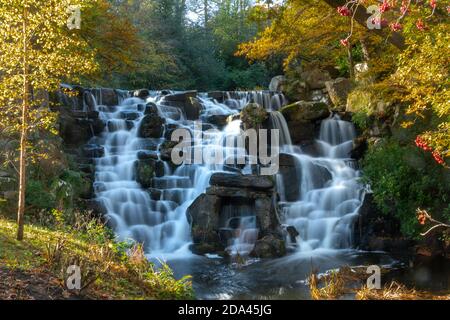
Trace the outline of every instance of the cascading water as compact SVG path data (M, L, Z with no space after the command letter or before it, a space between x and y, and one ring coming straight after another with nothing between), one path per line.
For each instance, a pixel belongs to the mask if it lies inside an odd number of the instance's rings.
M174 168L165 163L163 174L152 179L152 188L159 191L156 199L136 181L136 165L139 151L148 150L148 143L137 134L144 116L146 102L156 102L159 115L166 120L166 127L171 124L190 130L194 142L191 147L193 153L200 149L202 153L214 154L235 155L239 150L235 146L226 146L227 138L240 134L240 120L231 121L220 131L205 132L203 127L198 128L193 121L187 121L180 109L165 104L164 97L157 92L145 100L127 97L123 91L119 105L114 107L106 107L96 103L100 116L108 123L104 132L100 137L94 137L91 143L103 146L104 156L96 159L96 168L94 188L97 198L103 205L111 225L120 239L130 238L143 243L148 256L178 255L189 252L190 236L186 213L188 206L209 186L209 178L214 172L231 170L226 165L219 163L183 164ZM280 130L281 151L295 158L300 191L296 200L287 202L282 176L277 174L277 185L283 211L284 223L295 226L299 232L299 247L302 251L320 248L342 248L350 246L350 232L351 224L360 204L361 189L357 182L358 172L348 165L348 155L355 132L351 124L335 117L323 121L319 138L317 143L321 156L311 157L292 145L287 125L281 113L277 111L285 102L282 95L265 92L231 92L223 104L204 97L198 97L203 107L200 119L213 115L233 115L249 102L256 101L271 111L271 126ZM230 253L249 252L257 237L256 223L250 208L245 208L224 222L224 228L232 228L234 236L227 249ZM158 146L163 142L164 138L151 140ZM160 159L159 146L154 150L155 158ZM251 173L250 166L245 166L240 172ZM99 98L94 94L94 100Z
M284 222L295 227L299 233L297 240L300 252L307 252L317 249L336 249L349 248L351 244L351 232L352 224L358 212L363 194L362 186L358 182L359 172L350 165L352 161L349 156L352 146L352 140L356 137L354 127L350 122L343 121L336 115L331 118L322 121L319 139L315 141L320 153L316 158L304 153L298 148L284 148L284 152L292 156L294 160L299 184L299 191L297 197L292 201L286 201L285 184L281 175L277 176L278 188L282 201L280 204L283 209ZM281 120L277 127L282 131L286 129Z
M105 120L107 124L105 131L100 137L94 137L91 143L103 146L104 156L95 160L96 168L94 188L97 198L106 210L106 217L120 240L133 239L144 244L144 249L149 256L165 257L169 254L178 255L189 252L188 247L190 241L189 228L185 213L191 202L207 188L210 176L215 172L226 170L223 163L182 164L174 169L164 164L164 174L152 179L152 188L160 191L158 199L151 197L148 191L144 190L136 180L136 163L138 159L138 153L146 150L146 140L138 137L138 131L145 114L145 103L150 102L156 103L159 115L166 120L167 125L174 124L178 127L189 129L194 141L191 147L192 154L200 148L201 154L221 152L225 155L235 155L239 150L235 147L226 147L227 137L239 135L240 120L231 121L222 131L203 132L203 127L197 127L193 121L186 120L180 109L166 105L162 96L156 92L156 96L144 100L137 98L124 98L119 105L114 107L98 106L101 118ZM228 249L232 251L251 240L248 229L254 229L254 219L242 219L237 227L235 240ZM203 107L201 118L212 115L231 115L239 112L224 105L200 97ZM157 145L162 144L164 138L153 140ZM160 157L157 146L154 154Z

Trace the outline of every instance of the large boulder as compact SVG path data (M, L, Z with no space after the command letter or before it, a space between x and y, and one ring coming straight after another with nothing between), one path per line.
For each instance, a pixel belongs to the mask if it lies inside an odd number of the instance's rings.
M119 97L118 93L115 89L107 88L95 88L91 90L92 94L96 97L97 103L101 105L111 106L115 106L119 104Z
M271 177L267 176L248 175L244 175L232 173L227 173L219 172L212 175L210 179L210 184L217 186L233 187L242 188L250 188L254 189L263 190L271 189L274 187L274 183Z
M140 183L143 188L149 188L152 186L152 182L154 177L162 177L164 174L164 165L162 161L154 159L145 159L141 160L137 160L135 166L135 177L137 182Z
M89 139L94 135L100 134L104 129L106 125L104 121L99 118L98 112L94 111L89 112L77 111L73 111L64 106L61 106L58 119L59 129L59 133L65 144L69 146L80 146L88 142Z
M316 138L317 132L320 125L320 120L327 118L330 114L328 107L325 103L312 101L300 101L284 107L280 110L286 120L290 131L292 142L295 144L299 144L312 141Z
M320 89L325 88L325 82L331 80L331 77L328 71L319 69L318 68L314 68L312 69L306 70L301 72L300 74L300 78L305 82L310 89Z
M147 89L138 89L140 90L136 90L133 92L133 96L136 97L140 98L141 99L145 99L150 96L150 91Z
M145 115L141 122L138 132L138 136L142 138L158 138L162 137L164 130L165 119L160 117L157 112L150 112L149 114Z
M253 128L256 129L260 128L265 121L269 118L269 114L263 107L256 103L248 103L242 110L240 114L240 118L243 124L245 130Z
M321 102L311 101L298 101L282 108L280 111L283 115L287 121L295 122L302 121L312 121L321 120L329 117L330 113L327 104Z
M191 228L191 234L193 242L193 245L192 249L194 253L199 254L218 252L225 250L219 235L220 225L220 219L221 199L219 196L207 194L202 194L196 198L186 211L187 218Z
M269 90L275 92L281 92L284 90L284 86L286 81L286 77L282 75L279 75L272 78L269 85Z
M284 192L285 199L281 200L291 201L295 201L299 199L300 191L300 179L297 168L296 160L293 155L284 153L280 153L279 158L279 174L281 175L282 181L281 181Z
M349 94L353 87L352 83L349 79L345 78L337 78L337 79L325 82L326 87L331 101L335 107L336 110L341 111L345 111L348 94Z
M163 103L167 105L177 107L182 109L188 120L197 120L199 117L202 108L201 104L197 98L197 91L185 91L164 96Z
M254 248L250 254L251 256L259 258L269 258L280 257L286 254L286 249L285 242L277 236L273 235L267 235L262 238L256 241Z

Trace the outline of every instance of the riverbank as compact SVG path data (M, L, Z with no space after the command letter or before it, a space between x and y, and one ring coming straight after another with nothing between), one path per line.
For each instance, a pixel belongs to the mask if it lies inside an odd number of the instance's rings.
M154 270L152 265L140 254L138 247L131 247L127 248L122 244L115 243L108 238L107 231L93 221L89 221L83 228L52 228L29 224L25 226L24 240L20 242L15 239L17 226L13 221L0 216L0 299L29 299L33 300L76 299L189 299L193 296L189 279L185 277L178 281L174 279L169 268ZM80 288L68 289L67 284L73 283L69 277L77 273L66 269L72 265L79 265L81 278Z

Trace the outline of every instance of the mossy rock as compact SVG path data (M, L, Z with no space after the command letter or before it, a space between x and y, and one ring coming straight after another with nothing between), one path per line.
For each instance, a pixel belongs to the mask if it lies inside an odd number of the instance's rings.
M312 121L319 120L329 117L330 113L328 106L324 102L299 101L292 104L283 107L280 111L286 119L288 121L295 122Z
M246 129L255 128L259 128L266 119L268 119L268 113L263 107L256 103L248 103L242 110L240 114L240 118L244 125L245 130Z
M136 181L141 184L142 188L147 188L151 187L152 183L152 180L155 175L155 170L154 161L150 161L146 160L144 161L137 161L136 164L136 172L135 170L136 177Z

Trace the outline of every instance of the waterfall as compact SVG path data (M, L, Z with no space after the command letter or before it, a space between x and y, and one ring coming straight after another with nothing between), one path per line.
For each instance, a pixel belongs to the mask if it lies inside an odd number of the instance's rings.
M174 167L161 160L160 146L168 137L166 131L161 138L144 139L139 137L139 128L145 116L145 103L152 102L156 104L158 115L166 120L165 130L170 126L188 129L191 133L194 141L190 147L193 155L197 151L211 155L222 152L226 158L243 152L234 144L228 145L229 138L237 137L240 133L241 125L240 120L229 121L222 130L205 131L205 124L199 128L194 121L187 120L181 109L165 104L162 92L154 92L145 100L138 98L130 98L127 91L117 91L120 105L107 107L96 102L95 107L107 125L102 135L92 138L90 143L103 147L103 156L95 159L95 176L94 189L96 197L104 208L110 225L120 240L131 239L143 243L146 254L150 257L182 256L190 253L189 248L191 241L186 211L189 206L209 185L209 179L213 173L223 171L239 171L243 173L251 173L250 165L237 167L222 163L187 163ZM272 111L270 117L271 126L280 130L281 151L293 157L299 192L295 199L288 198L287 193L292 188L279 173L276 178L284 223L295 227L299 232L298 241L300 252L322 248L345 248L350 246L351 224L361 203L361 188L357 182L359 173L351 164L348 155L355 132L351 123L343 121L336 116L323 121L316 143L321 154L318 158L307 155L298 146L293 146L286 121L278 110L285 102L283 95L266 92L229 92L223 104L199 95L198 100L202 105L201 120L213 115L227 116L235 114L250 101L255 101ZM227 251L232 254L246 254L251 251L258 235L256 220L251 207L235 203L233 209L223 207L223 229L233 233ZM151 158L162 163L161 172L152 178L150 188L142 188L136 177L136 165L142 152L152 153ZM93 98L98 101L101 97L101 90ZM206 127L217 128L211 123Z
M358 182L359 173L349 156L352 145L352 140L356 136L354 128L350 122L344 121L335 115L331 118L322 121L319 138L315 141L321 154L317 157L312 157L299 150L285 150L294 160L300 192L296 198L286 202L286 186L280 173L277 177L278 190L280 194L284 223L294 226L300 234L297 238L299 251L306 252L318 249L336 249L349 248L351 244L352 224L358 213L363 193L362 187ZM282 123L274 121L280 130L285 132L285 128Z

